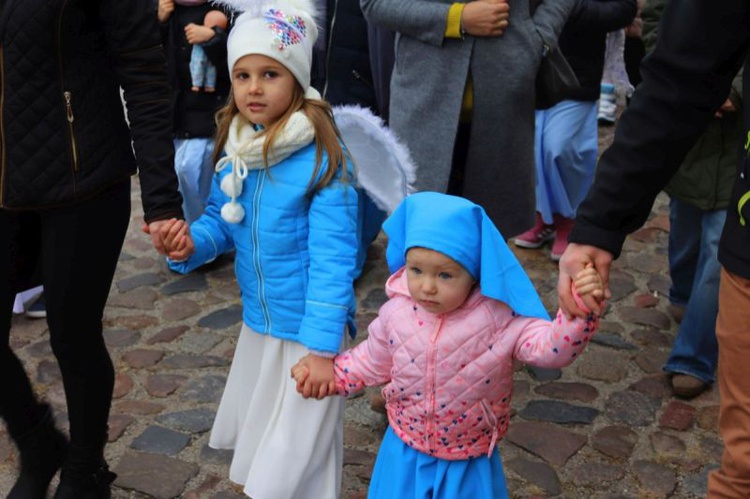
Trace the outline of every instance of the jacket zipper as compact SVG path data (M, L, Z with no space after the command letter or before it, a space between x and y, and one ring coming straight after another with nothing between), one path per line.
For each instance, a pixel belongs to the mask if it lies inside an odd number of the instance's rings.
M360 82L370 88L374 88L374 86L373 82L368 80L362 76L362 75L358 70L354 69L351 73L354 79Z
M64 91L63 94L65 99L66 111L66 115L68 123L68 131L70 140L74 171L78 171L79 169L78 151L76 141L73 125L74 120L74 116L72 108L72 93L69 91Z
M66 117L68 124L68 132L70 143L74 174L79 170L79 165L78 150L73 126L74 116L72 108L72 92L63 90L63 95L66 112ZM60 13L57 36L58 38L58 57L60 73L60 81L63 89L66 87L65 76L63 61L62 25L63 21L63 14L70 0L65 0L60 9ZM75 184L75 175L73 179Z
M434 331L430 338L430 342L427 359L428 376L426 377L429 384L426 391L429 397L428 403L428 407L430 407L429 420L426 425L426 433L428 436L428 450L436 450L436 444L437 440L436 435L435 421L436 407L435 393L436 381L436 358L437 342L442 326L443 317L438 317Z
M265 285L263 279L259 247L260 243L259 230L260 200L261 202L262 187L265 175L265 171L260 171L256 182L256 186L252 201L253 209L251 231L253 247L253 264L258 282L258 297L265 324L265 331L271 335L271 324L270 315L265 295Z

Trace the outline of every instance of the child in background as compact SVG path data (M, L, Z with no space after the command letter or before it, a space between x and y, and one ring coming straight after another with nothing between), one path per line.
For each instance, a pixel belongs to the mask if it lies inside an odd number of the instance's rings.
M192 44L190 64L190 69L192 81L191 91L196 92L202 89L208 93L212 93L216 91L217 68L209 59L200 43ZM216 27L226 31L228 24L228 18L221 10L211 10L205 14L203 26L213 29Z
M310 2L280 0L238 15L228 39L228 62L232 83L232 99L220 113L216 146L227 154L218 161L206 212L188 228L184 222L174 220L164 231L172 269L184 274L228 251L236 249L235 268L243 302L243 323L227 382L209 440L210 447L235 450L229 476L232 481L244 485L244 492L254 499L333 499L339 497L343 458L343 400L335 397L321 404L299 397L288 374L293 364L306 355L311 365L328 364L343 344L347 325L353 334L355 302L353 280L358 245L357 234L358 195L352 180L352 165L344 151L328 105L310 85L311 51L317 35Z
M539 367L558 368L570 364L582 351L598 327L598 317L568 320L560 311L554 321L550 321L533 285L482 208L464 198L424 191L408 197L383 225L388 236L387 261L393 274L385 285L390 300L381 307L378 317L370 324L368 340L324 363L307 356L290 371L301 394L318 398L337 393L348 396L368 386L383 384L389 424L375 463L368 497L379 499L426 497L453 499L501 498L508 497L500 455L494 445L508 430L514 359ZM584 269L576 278L574 292L603 297L601 278L593 268Z

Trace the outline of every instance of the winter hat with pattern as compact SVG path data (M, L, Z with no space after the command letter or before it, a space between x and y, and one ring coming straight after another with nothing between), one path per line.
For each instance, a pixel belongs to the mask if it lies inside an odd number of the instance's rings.
M227 41L227 52L228 66L230 73L238 59L251 54L259 54L273 59L284 65L294 76L306 92L309 87L313 47L318 35L318 29L314 20L315 10L313 2L309 0L215 0L214 3L220 3L242 12L236 19Z

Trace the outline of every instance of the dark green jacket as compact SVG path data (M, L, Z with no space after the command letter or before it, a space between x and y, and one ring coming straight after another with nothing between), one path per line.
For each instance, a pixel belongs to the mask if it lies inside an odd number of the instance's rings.
M665 190L669 195L698 208L704 210L726 209L731 197L731 191L741 150L743 132L742 111L742 69L732 83L729 98L738 112L725 113L722 118L715 118L688 153L679 170L672 178ZM642 37L648 54L652 51L656 42L659 18L668 0L646 0L642 13L644 23Z

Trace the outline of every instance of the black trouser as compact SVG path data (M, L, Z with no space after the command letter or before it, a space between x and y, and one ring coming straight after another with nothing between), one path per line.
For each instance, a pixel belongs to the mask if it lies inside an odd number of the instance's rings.
M38 259L41 265L51 346L61 370L69 414L71 442L78 446L101 447L106 433L114 381L114 368L103 340L102 329L103 313L130 217L130 180L120 183L85 201L72 206L36 211L14 212L0 209L0 363L0 415L5 421L11 434L16 437L32 427L41 415L30 382L18 358L9 346L9 338L13 303L16 292L24 289Z

